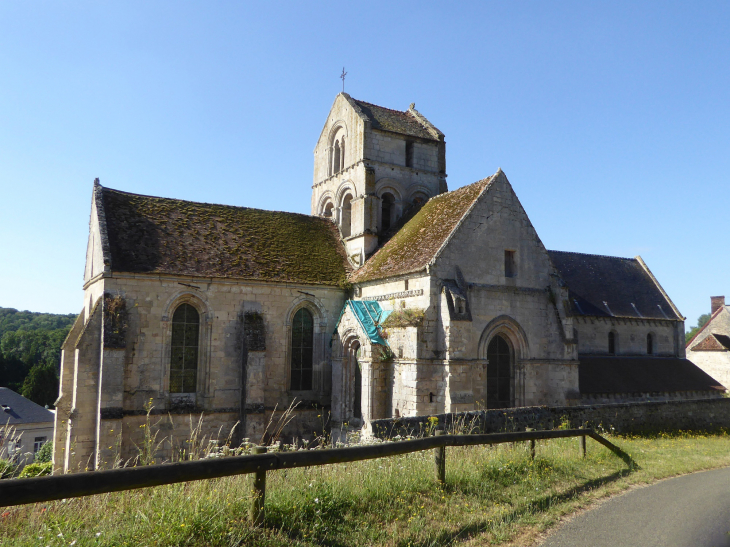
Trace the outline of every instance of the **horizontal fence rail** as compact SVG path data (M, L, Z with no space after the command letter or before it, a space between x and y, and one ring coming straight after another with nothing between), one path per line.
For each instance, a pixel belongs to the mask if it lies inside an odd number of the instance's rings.
M551 431L532 431L509 433L456 435L440 435L411 440L352 447L255 454L244 456L213 458L196 461L123 468L101 471L95 471L44 477L0 480L0 506L11 506L178 483L252 473L256 475L255 484L261 482L264 486L254 487L260 498L259 502L262 511L266 471L352 462L399 455L433 449L442 449L437 451L437 472L439 480L443 482L446 447L502 444L512 442L531 441L532 453L534 457L534 441L571 437L590 437L609 449L631 466L633 462L630 456L591 429L571 429ZM260 515L254 515L254 520L260 520ZM585 456L585 442L582 446Z

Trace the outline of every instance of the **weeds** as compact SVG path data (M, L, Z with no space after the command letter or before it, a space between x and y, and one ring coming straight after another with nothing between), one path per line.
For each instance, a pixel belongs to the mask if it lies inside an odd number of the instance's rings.
M477 544L515 542L523 546L560 518L598 498L621 491L631 485L691 471L730 464L730 435L681 432L639 436L609 436L641 465L639 469L627 470L624 463L605 448L589 440L587 459L583 460L578 438L538 441L535 460L531 459L529 443L513 443L495 446L449 447L446 453L446 486L441 488L436 481L433 450L387 458L319 467L268 471L265 525L253 528L245 517L250 500L250 479L246 476L201 481L10 508L0 510L0 543L7 546L176 545L237 546L334 545L394 545L445 546L472 542ZM175 458L221 457L247 452L248 442L239 450L229 446L230 439L201 436L201 421L190 418L190 445ZM276 432L287 419L285 411L269 420L268 441L276 443L271 450L301 450L297 443L281 446ZM160 442L153 431L139 448L148 455ZM454 431L471 432L471 423L451 424ZM330 442L324 434L308 446L318 448ZM440 425L435 417L428 422L431 432Z

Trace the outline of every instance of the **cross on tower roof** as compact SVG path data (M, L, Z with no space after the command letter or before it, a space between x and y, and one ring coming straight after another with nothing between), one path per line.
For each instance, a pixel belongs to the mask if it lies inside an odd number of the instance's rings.
M345 68L343 65L342 73L340 76L340 77L342 80L342 90L344 94L344 90L345 78L347 74L346 70L345 72Z

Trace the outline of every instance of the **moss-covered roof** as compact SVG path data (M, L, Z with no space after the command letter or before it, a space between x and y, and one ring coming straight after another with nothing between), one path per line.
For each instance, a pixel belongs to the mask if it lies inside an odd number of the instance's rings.
M361 282L421 271L434 258L444 243L470 208L494 177L493 176L453 191L436 196L430 199L415 216L360 268L351 275L351 282Z
M162 273L209 277L243 278L273 281L336 285L342 284L350 270L337 228L329 220L300 214L200 203L132 194L96 186L94 191L101 193L103 209L100 213L106 221L112 271Z
M430 140L439 140L434 134L409 111L400 111L387 108L355 99L352 99L360 109L362 113L370 119L373 128L412 136ZM434 131L439 131L434 127Z

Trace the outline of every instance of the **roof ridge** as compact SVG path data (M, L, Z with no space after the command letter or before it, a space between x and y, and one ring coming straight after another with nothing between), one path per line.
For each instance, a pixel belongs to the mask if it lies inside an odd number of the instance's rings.
M636 261L636 258L623 257L617 256L597 254L591 253L586 253L569 251L551 250L549 249L546 251L551 252L565 254L569 254L607 258L623 260L632 261Z
M226 204L195 201L177 198L173 198L134 193L110 188L99 185L102 191L107 191L129 196L163 200L175 202L186 203L197 205L203 205L230 208L231 209L259 211L267 213L281 213L289 215L294 215L321 220L329 221L318 216L309 214L286 211L273 210L250 207Z
M386 110L402 114L408 114L408 110L402 111L386 107L373 103L353 98L352 98L355 102L362 103L366 105L373 106Z
M461 226L465 218L469 215L476 205L481 196L485 193L487 189L501 171L501 168L498 172L488 177L475 182L452 191L454 193L462 189L468 188L484 183L484 186L477 195L461 216L461 217L447 236L439 248L433 255L427 264L428 265L433 265L440 255L444 248L448 245L455 234ZM449 192L448 192L439 195L444 195L449 194Z

